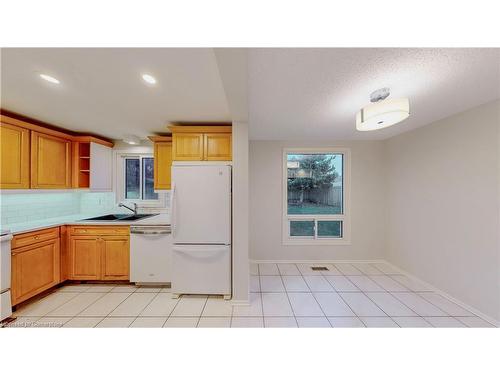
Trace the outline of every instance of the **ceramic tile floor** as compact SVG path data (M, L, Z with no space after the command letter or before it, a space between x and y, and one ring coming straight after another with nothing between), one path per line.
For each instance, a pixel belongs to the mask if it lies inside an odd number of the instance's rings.
M184 296L179 299L172 299L169 288L138 287L131 285L85 284L63 286L47 296L15 311L16 320L9 327L492 327L489 323L444 297L429 290L423 285L400 274L388 265L380 263L326 264L328 271L313 271L310 264L250 264L250 305L235 305L218 297L196 296Z

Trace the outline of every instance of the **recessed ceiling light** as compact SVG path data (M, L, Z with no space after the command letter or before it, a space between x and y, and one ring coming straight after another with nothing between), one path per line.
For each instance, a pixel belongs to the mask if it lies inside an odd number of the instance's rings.
M409 117L409 100L406 98L386 100L390 93L389 88L384 88L375 91L370 95L372 104L370 104L362 108L356 115L356 129L359 131L370 131L385 128L400 122Z
M41 73L43 74L39 74L40 78L41 78L51 83L56 84L60 84L60 81L54 77L46 74Z
M157 80L156 82L156 78L149 74L143 74L142 77L145 82L152 85L156 84Z
M125 135L123 139L124 142L131 145L136 145L140 144L141 141L140 138L134 135Z

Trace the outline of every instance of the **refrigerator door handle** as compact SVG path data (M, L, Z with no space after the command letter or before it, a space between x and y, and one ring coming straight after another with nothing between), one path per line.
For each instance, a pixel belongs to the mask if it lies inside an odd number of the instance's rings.
M175 214L176 216L175 203L175 182L172 182L171 192L170 197L170 202L171 230L172 238L175 238L176 226L176 221Z
M187 257L192 258L203 259L214 258L215 254L228 252L227 251L227 249L216 249L212 250L209 252L193 252L174 248L173 251Z

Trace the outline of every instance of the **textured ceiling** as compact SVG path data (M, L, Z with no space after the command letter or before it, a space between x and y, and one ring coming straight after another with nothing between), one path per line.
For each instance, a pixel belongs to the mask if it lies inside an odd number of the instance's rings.
M310 49L277 48L263 49L224 49L168 48L38 49L1 49L1 108L76 131L91 132L115 139L131 134L144 137L156 132L164 132L166 122L197 121L215 122L246 119L247 112L251 139L361 139L384 139L493 100L500 98L500 49L406 49L384 48L379 49L345 48ZM369 102L369 94L380 87L390 87L392 98L409 97L411 117L393 127L371 132L356 132L355 127L355 113ZM52 85L38 78L38 72L45 72L61 79L61 85ZM155 87L146 86L140 77L146 71L159 79Z
M354 48L308 49L273 49L253 49L249 51L248 71L250 139L384 139L457 113L500 97L500 49L399 49L393 48L371 49ZM410 118L390 128L371 132L356 132L355 127L355 114L363 106L369 103L369 96L372 91L384 87L390 87L392 98L408 97L410 101Z
M1 108L72 130L91 132L114 139L122 139L125 134L133 134L143 138L155 132L166 132L165 124L170 121L230 121L230 116L213 49L176 49L172 48L144 49L109 49L60 48L30 49L2 49L1 66ZM37 72L45 72L59 79L62 84L54 85L39 79ZM153 87L145 85L140 75L145 72L152 74L159 83Z

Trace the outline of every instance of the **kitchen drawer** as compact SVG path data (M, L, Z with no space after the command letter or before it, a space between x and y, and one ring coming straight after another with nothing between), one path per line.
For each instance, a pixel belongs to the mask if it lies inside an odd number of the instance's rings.
M59 227L41 230L20 234L14 236L11 244L11 248L14 249L52 239L56 239L59 238Z
M129 226L70 226L70 234L73 235L129 235Z

